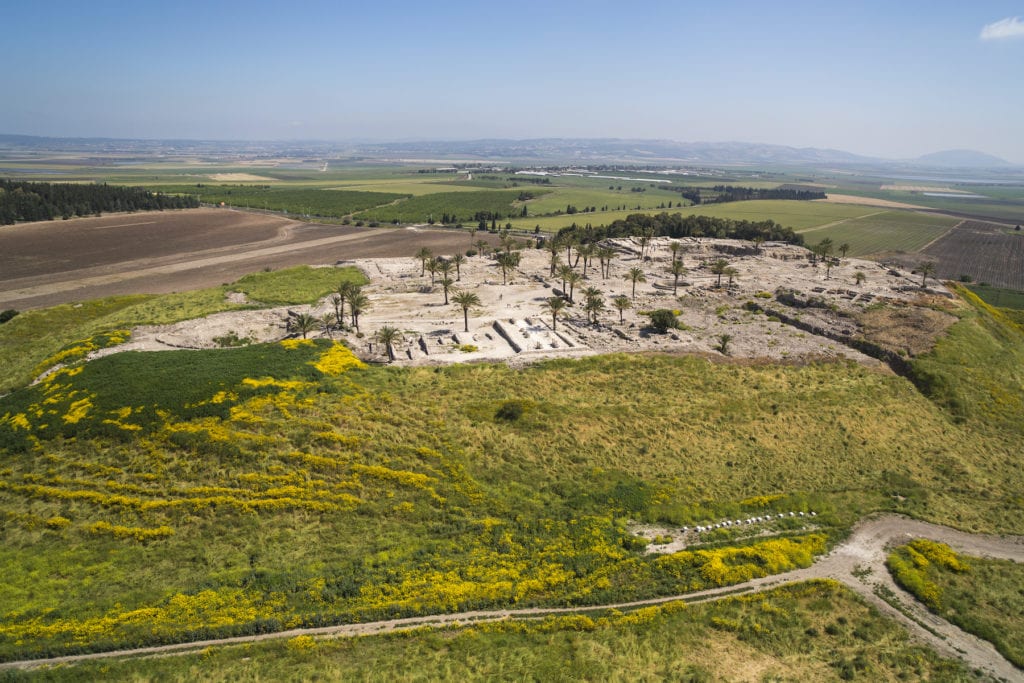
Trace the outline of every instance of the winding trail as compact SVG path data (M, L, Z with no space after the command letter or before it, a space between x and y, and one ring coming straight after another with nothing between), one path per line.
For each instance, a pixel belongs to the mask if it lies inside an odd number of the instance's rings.
M660 598L613 604L560 608L535 608L474 611L312 628L299 628L279 632L79 655L0 663L0 669L23 669L109 658L154 655L184 654L208 647L290 638L300 635L327 637L353 637L430 627L515 619L536 619L551 615L600 611L610 609L624 610L675 601L698 603L763 591L785 584L818 579L831 579L839 581L860 595L882 613L904 625L913 636L926 643L943 655L956 658L994 678L1007 681L1024 681L1024 673L1000 655L991 644L963 631L927 610L893 582L885 566L886 548L922 537L945 543L963 554L1024 562L1024 537L972 534L896 515L887 514L867 518L856 525L848 539L809 567L725 587ZM876 588L894 597L899 609L878 596Z

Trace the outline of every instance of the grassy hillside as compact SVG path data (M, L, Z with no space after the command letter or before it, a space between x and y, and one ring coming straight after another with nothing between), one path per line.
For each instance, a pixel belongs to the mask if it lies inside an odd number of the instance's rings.
M0 399L0 567L7 580L0 588L0 657L6 658L489 606L589 604L667 594L733 582L805 564L850 522L871 509L892 509L971 529L1024 531L1024 499L1017 461L1023 439L1019 424L1021 330L974 300L950 335L920 366L933 377L933 403L903 379L846 363L789 366L716 364L697 357L615 356L543 363L521 371L495 364L412 369L360 366L342 346L321 340L202 352L115 355L57 373L47 381ZM708 547L663 557L646 556L624 526L629 519L688 524L765 510L817 509L814 526L798 521L772 540L721 535ZM522 416L500 409L510 400L523 407Z
M136 295L112 297L24 312L0 326L0 394L28 383L59 360L80 357L97 347L101 340L92 337L117 330L117 339L127 339L126 329L136 325L167 324L200 317L222 311L266 305L274 306L313 303L338 287L342 281L365 282L365 277L355 268L312 268L302 267L250 274L231 284L202 290L164 295ZM225 298L227 292L244 292L254 304L233 304Z
M244 680L304 681L316 679L375 681L450 680L482 681L529 680L562 681L585 680L617 681L846 680L896 681L900 680L967 681L976 679L957 662L940 659L933 651L910 642L904 631L834 583L820 582L777 589L761 595L689 607L674 603L629 614L605 613L483 625L455 630L432 631L344 640L314 640L304 636L285 641L219 648L183 656L85 663L11 675L11 680L104 680L221 681Z

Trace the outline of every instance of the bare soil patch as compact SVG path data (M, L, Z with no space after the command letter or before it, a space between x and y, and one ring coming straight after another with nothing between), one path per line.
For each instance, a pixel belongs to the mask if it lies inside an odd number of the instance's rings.
M221 209L198 209L184 211L130 214L18 225L0 228L0 307L23 310L119 294L164 293L218 285L262 269L325 263L362 257L410 256L424 245L442 254L470 248L468 232L424 229L367 228L302 223L278 216Z
M273 178L246 173L218 173L209 175L210 179L215 181L234 182L241 182L274 181Z
M1024 233L1017 233L1010 225L974 220L965 220L923 250L921 261L932 260L936 262L936 276L947 279L959 279L962 275L970 276L976 282L984 282L994 286L1024 291Z
M912 356L927 352L933 347L936 341L957 319L954 315L927 307L926 303L922 301L922 305L906 305L890 306L868 310L860 314L857 319L863 330L864 338L898 353L903 352Z
M894 184L885 184L880 187L881 190L901 191L910 192L936 192L962 194L973 194L970 192L954 188L946 187L925 186Z
M828 193L826 199L822 200L812 200L830 203L838 203L880 207L885 208L916 209L921 209L928 210L928 207L906 203L874 198L832 193Z

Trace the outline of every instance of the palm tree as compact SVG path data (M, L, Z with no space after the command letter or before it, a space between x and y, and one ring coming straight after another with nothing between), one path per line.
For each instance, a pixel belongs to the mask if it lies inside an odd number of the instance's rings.
M717 287L721 288L721 279L726 270L729 266L729 263L723 259L719 259L712 263L711 272L714 274L718 275Z
M935 273L936 269L936 264L930 260L919 265L919 271L922 275L922 283L921 287L924 288L927 278Z
M674 276L673 295L675 296L677 293L679 278L687 272L682 261L673 259L669 271ZM679 244L674 242L673 244Z
M336 293L331 296L331 301L333 305L335 318L339 326L343 325L343 319L345 299L343 295L339 293Z
M728 267L724 270L724 274L728 277L728 284L731 288L735 277L739 272L736 268L732 267Z
M470 243L473 244L473 241L478 230L477 226L474 225L469 227L469 229Z
M421 277L425 275L427 262L432 258L432 252L429 248L423 247L414 255L421 263Z
M610 267L612 260L616 254L616 250L610 246L599 247L597 251L597 255L601 262L602 268L602 277L603 279L610 275Z
M437 270L441 273L443 277L448 277L450 274L454 266L453 262L449 260L442 257L437 258Z
M566 264L559 267L557 273L562 282L562 293L567 292L567 281L570 276L574 271L573 271L572 267Z
M314 316L308 313L304 313L296 315L292 322L292 327L294 331L300 333L303 339L307 338L307 334L316 328L318 321Z
M855 281L858 286L862 284L866 278L865 272L859 270L854 272L854 277Z
M541 306L552 315L552 326L553 330L557 329L557 317L562 314L567 304L565 300L560 297L549 297Z
M426 264L426 270L430 273L431 277L431 285L434 285L435 281L435 277L439 269L440 263L443 259L437 257L433 257L428 260Z
M851 248L848 243L844 243L837 247L843 258L845 258L847 253Z
M359 327L358 323L359 315L369 307L369 300L367 296L362 293L361 289L357 288L349 294L348 301L353 327L359 332Z
M675 240L669 242L668 247L671 253L673 263L679 260L681 261L680 253L683 249L683 245L679 242Z
M592 317L592 322L597 326L597 316L599 312L605 309L604 297L602 292L596 288L592 287L588 287L583 293L585 300L584 310Z
M632 285L632 297L635 301L635 296L636 284L639 282L646 282L646 279L642 269L633 266L624 278L631 281Z
M561 266L561 260L559 251L551 251L550 256L550 260L549 277L554 277L558 268Z
M624 295L618 295L612 299L613 306L620 312L620 324L624 324L624 311L632 307L632 303L630 299Z
M644 259L647 246L650 244L654 236L654 232L653 228L644 228L639 237L639 242L641 249L641 260Z
M332 337L331 332L337 320L336 313L328 312L321 316L318 321L323 332L329 337Z
M718 336L719 344L714 348L724 355L728 355L728 346L733 337L731 334L726 333Z
M567 264L572 264L572 250L579 242L578 237L574 234L568 234L560 240L562 246L564 246L566 250L566 260Z
M350 281L341 282L336 291L336 295L332 296L332 302L335 307L335 312L338 326L343 326L344 322L344 314L345 304L352 292L359 289L359 285Z
M442 286L444 294L444 304L447 305L449 304L448 294L455 282L450 278L445 276L439 281Z
M588 266L595 252L595 246L591 243L587 243L580 245L577 249L577 254L583 258L583 270L582 277L586 278Z
M831 238L824 238L816 247L816 251L819 257L826 260L830 256L833 251L834 243Z
M462 308L464 315L464 331L468 333L468 312L471 307L481 305L481 301L478 294L463 290L455 293L452 298L452 302L456 305Z
M552 237L545 242L544 249L550 252L550 277L554 276L560 260L559 255L561 248L561 243L556 237Z
M755 248L755 252L759 254L761 250L761 246L763 245L766 240L763 235L756 235L752 240L752 244L753 242Z
M465 263L466 259L464 255L460 253L456 253L455 255L451 257L450 262L455 265L456 269L457 277L457 281L461 281L461 265Z
M568 295L570 303L574 303L574 299L573 294L575 285L581 282L583 278L580 274L570 269L570 270L565 280L569 287Z
M519 265L519 254L516 252L502 252L497 256L496 260L502 271L503 279L503 285L507 284L507 277L508 271L513 269Z
M503 231L500 236L500 241L503 249L506 253L510 253L512 251L512 247L515 246L516 241L507 231Z
M475 246L476 246L479 254L482 258L486 256L489 244L486 240L480 239L475 242Z
M375 338L377 341L384 345L390 362L395 361L394 344L402 339L402 334L398 329L390 326L384 326L377 331Z

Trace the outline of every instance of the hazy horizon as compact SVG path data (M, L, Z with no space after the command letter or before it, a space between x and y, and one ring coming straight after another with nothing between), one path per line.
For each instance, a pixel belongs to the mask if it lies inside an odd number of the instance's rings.
M688 142L744 142L833 149L885 159L907 159L942 150L972 149L1024 164L1023 95L1017 71L1024 60L1024 6L1012 3L865 3L843 8L796 1L784 9L746 1L711 7L655 3L630 9L607 2L545 4L527 1L508 8L455 2L438 6L388 1L371 6L312 2L281 9L276 3L179 3L156 8L117 1L95 6L64 2L9 7L8 63L0 82L11 96L0 111L1 133L62 137L260 141L393 142L494 139L583 138L660 139Z

